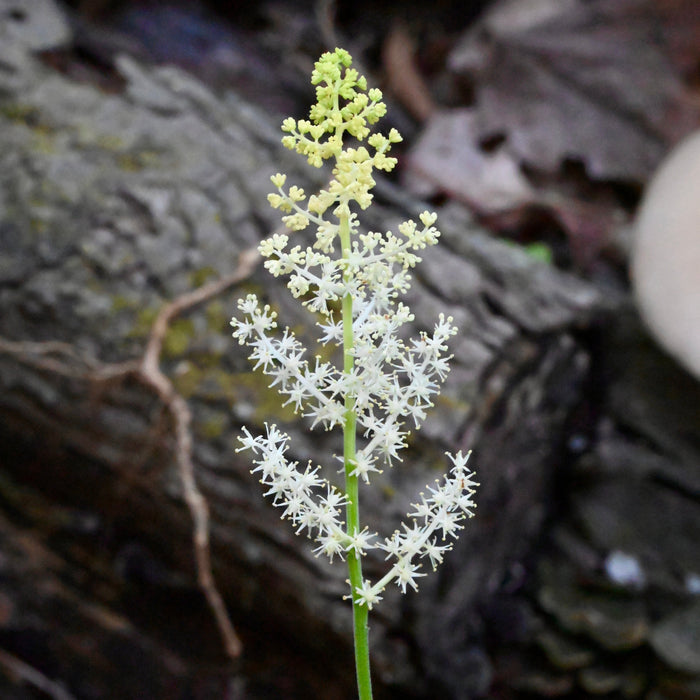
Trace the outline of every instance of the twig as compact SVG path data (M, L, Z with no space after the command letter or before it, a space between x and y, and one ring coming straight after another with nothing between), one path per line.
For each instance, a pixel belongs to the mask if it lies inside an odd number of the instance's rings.
M4 666L12 673L55 700L75 700L74 696L69 693L59 684L51 680L37 669L14 655L0 649L0 664Z
M414 43L407 27L402 22L395 22L384 41L382 49L382 58L388 85L395 98L401 103L411 116L421 123L426 122L436 111L437 107L426 81L416 64Z
M193 520L193 541L198 582L214 615L228 655L234 659L242 652L242 644L234 629L222 598L217 588L212 574L209 529L209 512L207 503L196 483L192 453L193 442L191 430L192 414L186 401L176 390L171 381L160 369L160 357L165 336L170 322L178 315L220 294L250 276L259 259L258 251L251 249L241 253L238 267L232 274L182 295L162 308L151 327L145 352L142 359L110 364L101 364L94 360L80 356L72 345L55 341L42 342L12 341L0 338L0 351L11 355L24 364L67 377L102 382L121 377L132 376L156 393L172 417L176 448L176 462L183 489L183 496ZM72 366L59 357L68 358L83 367Z
M162 309L153 324L145 353L138 372L138 378L154 389L170 412L173 419L177 449L176 459L184 494L193 522L193 539L199 584L205 595L215 617L228 654L234 658L240 655L242 648L240 640L234 630L212 574L209 535L209 513L207 503L196 484L192 459L192 437L190 427L192 416L186 401L176 391L171 381L160 369L159 362L163 341L170 321L179 314L221 293L250 275L259 257L257 251L246 251L241 256L237 270L229 276L183 295Z
M133 373L138 370L139 365L138 361L128 361L121 363L101 364L91 358L81 356L74 347L66 343L58 341L35 342L29 341L11 341L0 337L0 353L11 355L19 362L26 365L68 378L87 379L94 381L103 381ZM74 364L69 364L60 358L62 356L69 359Z
M335 28L336 5L335 0L317 0L315 7L316 20L323 40L326 45L327 50L332 50L339 44Z

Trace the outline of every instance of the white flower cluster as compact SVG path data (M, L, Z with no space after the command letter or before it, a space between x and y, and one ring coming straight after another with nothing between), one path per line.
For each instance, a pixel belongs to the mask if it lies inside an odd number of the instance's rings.
M396 161L385 154L402 137L393 129L387 138L375 132L368 139L373 155L363 146L343 149L344 132L361 141L385 110L379 90L364 92L366 85L349 66L347 52L338 51L323 56L314 73L318 102L311 110L312 121L285 119L283 144L305 155L314 166L334 156L333 177L328 188L309 198L295 185L285 191L286 176L278 174L271 178L277 192L268 196L272 206L285 212L283 220L292 231L315 225L315 242L310 247L289 246L289 236L276 234L259 244L268 271L275 276L287 276L289 291L316 315L321 343L343 347L343 364L339 367L318 357L308 361L304 347L289 328L277 333L276 313L252 294L237 303L242 317L232 319L233 337L250 348L254 368L264 372L295 411L327 430L340 426L353 446L342 458L348 478L369 483L370 475L400 459L399 451L406 446L409 424L418 429L449 370L448 339L457 332L450 317L440 315L433 331L407 341L401 329L415 318L399 298L410 286L410 270L421 260L417 252L438 242L435 213L423 212L417 221L405 221L395 233L361 232L352 203L364 209L372 202L373 169L392 170ZM454 466L442 485L431 488L409 515L410 523L383 542L356 524L347 527L341 519L341 506L352 507L352 496L336 491L310 463L303 470L285 457L288 437L272 425L255 438L245 429L239 450L250 449L267 493L300 533L304 531L318 543L316 554L359 557L372 547L381 549L396 561L388 573L376 583L354 581L354 602L372 607L388 583L395 581L405 593L407 586L417 588L421 558L427 557L435 568L452 544L444 542L461 528L461 520L472 515L475 482L466 467L468 455L450 456ZM361 448L355 449L355 430L363 436Z
M403 524L403 531L396 530L391 537L379 543L377 533L370 533L366 529L349 534L345 531L341 508L347 504L347 497L319 475L319 468L308 464L302 471L297 462L290 462L286 456L288 436L272 426L266 424L266 434L254 436L245 428L239 450L253 450L255 467L252 472L261 474L261 483L269 488L264 494L271 497L274 505L284 509L281 517L291 520L298 535L304 531L318 543L314 554L326 554L331 561L337 554L342 560L346 553L359 558L372 548L382 549L395 560L390 570L374 584L366 579L358 590L359 602L371 608L380 599L385 586L394 581L405 594L408 585L417 591L416 578L426 575L420 572L421 564L417 559L428 558L434 570L442 562L444 553L452 548L452 542L447 541L448 536L455 539L465 517L472 517L475 505L471 498L477 485L467 467L469 454L448 455L454 464L442 483L436 481L434 487L428 487L428 496L421 494L421 502L413 505L414 510L408 514L411 524Z

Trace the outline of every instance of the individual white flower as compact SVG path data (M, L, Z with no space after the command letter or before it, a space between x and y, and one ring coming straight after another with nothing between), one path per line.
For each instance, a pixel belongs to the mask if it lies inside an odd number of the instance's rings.
M442 545L438 545L435 541L428 539L424 545L424 552L423 556L427 556L431 563L433 569L434 571L443 560L443 553L453 548L451 543Z
M341 344L343 340L343 328L342 321L335 321L329 317L325 323L319 323L318 326L323 332L319 339L320 343L325 345L332 344Z
M376 458L370 455L366 455L362 450L357 453L355 458L353 461L351 475L361 478L365 483L369 484L369 473L380 473L381 471L376 466Z
M333 531L320 534L316 539L319 544L313 551L316 557L322 554L327 555L332 563L335 554L339 556L341 560L344 559L344 554L345 550L344 543L344 534L334 529Z
M374 604L380 601L382 597L373 587L369 580L364 580L361 586L356 587L354 601L360 605L366 605L369 610L371 610ZM346 596L348 599L350 596Z
M406 586L408 585L417 591L418 587L415 579L426 575L425 573L418 573L419 565L413 564L407 557L403 557L394 568L395 578L396 583L401 588L402 593L406 593Z
M366 553L366 550L372 546L372 540L375 536L374 533L369 533L366 527L364 530L355 532L354 534L348 536L346 543L346 552L354 552L356 558L358 558Z

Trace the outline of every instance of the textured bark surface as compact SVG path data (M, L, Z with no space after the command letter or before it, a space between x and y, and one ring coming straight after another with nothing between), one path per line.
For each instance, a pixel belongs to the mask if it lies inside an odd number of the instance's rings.
M229 663L194 574L190 516L183 501L170 416L154 389L123 368L142 357L157 313L167 302L236 270L240 255L279 225L266 201L270 173L287 171L289 180L314 189L326 178L280 147L277 120L230 93L220 98L178 69L145 67L125 57L118 62L124 89L113 95L70 79L45 66L18 41L0 42L0 427L2 437L0 631L3 698L26 698L45 681L55 697L249 698L352 697L350 626L344 569L313 557L309 542L295 536L264 501L244 457L233 452L239 428L276 420L290 433L293 456L335 468L340 436L313 433L283 407L228 335L236 298L250 289L267 297L290 327L303 328L310 321L262 269L170 322L163 340L161 367L191 411L195 477L210 506L215 577L245 647L240 662ZM513 693L634 692L672 687L691 698L700 671L696 600L691 593L700 575L700 479L698 386L645 344L622 295L612 297L484 235L458 207L439 212L443 244L425 255L409 295L417 329L430 327L440 310L452 314L461 330L447 387L399 468L384 473L361 498L369 526L390 535L416 494L444 470L443 450L471 448L480 483L478 513L439 572L424 579L418 595L389 591L370 622L378 697L457 698ZM389 229L423 208L386 184L380 187L367 227ZM634 557L645 580L614 584L606 573L606 557L617 551ZM368 557L366 571L376 575L385 567L380 558Z

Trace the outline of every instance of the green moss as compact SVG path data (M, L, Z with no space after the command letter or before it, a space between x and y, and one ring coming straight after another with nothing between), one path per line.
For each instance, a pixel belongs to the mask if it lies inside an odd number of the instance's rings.
M125 146L122 138L112 134L100 134L95 141L96 145L102 149L108 151L119 151Z
M183 398L188 399L197 392L203 380L205 373L202 369L190 362L188 362L173 375L172 382L176 390Z
M241 398L241 385L239 379L241 375L227 372L219 366L211 368L207 373L206 382L201 388L202 396L214 400L224 400L229 406Z
M212 266L206 266L193 270L189 275L189 281L193 288L197 288L201 286L212 279L217 277L218 275L217 271Z
M553 262L553 253L551 247L542 242L534 242L525 246L526 253L532 257L540 261L551 265Z
M549 245L540 241L524 244L520 244L516 242L505 239L505 243L513 247L517 247L521 248L531 257L547 264L553 264L553 251Z
M35 233L44 233L47 229L47 225L45 221L33 217L30 221L31 230Z
M389 484L385 484L381 486L381 490L382 494L387 501L391 501L397 495L397 491L394 487Z
M209 371L210 370L219 369L222 361L223 352L217 351L200 351L192 350L188 355L191 359L194 362L203 370Z
M186 399L193 397L209 402L221 402L228 406L234 406L239 403L250 404L254 406L253 414L248 422L261 425L268 420L276 420L282 422L290 422L295 419L295 414L291 406L283 406L284 398L268 386L269 378L259 372L233 373L227 372L218 365L205 368L188 361L182 364L172 378L175 389ZM217 436L206 434L210 437Z
M16 123L28 124L31 121L35 122L38 121L38 110L33 105L29 105L18 103L6 103L0 107L0 114L7 119Z
M290 422L294 420L296 415L291 405L283 406L285 398L281 396L275 389L268 386L271 379L260 372L250 372L245 375L239 376L238 380L241 386L248 389L257 400L256 410L252 419L261 426L267 420L274 419L284 422Z
M434 404L437 410L440 408L449 410L450 412L467 413L471 410L472 405L470 401L455 398L445 394L439 394L434 400Z
M134 307L134 301L131 299L123 295L115 295L112 299L112 312L117 313L124 310L132 310Z
M127 152L119 154L116 159L116 163L119 168L128 172L138 172L154 165L158 162L158 158L159 154L155 151L138 151L136 152Z
M136 315L136 322L127 337L144 337L148 335L157 316L159 309L152 307L139 309Z
M43 127L36 127L34 131L32 143L32 148L38 153L48 155L53 155L56 151L55 144L55 140L51 131Z
M198 431L205 439L214 439L220 437L223 433L226 427L228 419L225 413L217 413L204 420L198 427Z
M130 154L121 154L117 159L117 164L120 169L129 172L137 172L143 169L143 166L139 163L137 159Z
M194 322L190 319L175 319L169 325L163 341L163 352L166 357L177 357L182 355L186 350L195 336Z
M26 105L18 103L7 104L0 107L0 116L4 117L8 120L25 127L31 130L33 138L32 146L35 151L46 154L53 154L55 151L55 141L54 136L56 131L55 127L47 122L42 120L42 116L40 111L32 105Z
M205 310L205 315L207 322L207 328L212 331L219 333L223 332L226 328L230 319L230 314L226 312L223 303L219 300L215 300L208 304Z
M276 390L268 386L270 378L259 372L230 373L219 367L215 367L203 373L201 382L197 389L198 397L212 401L224 401L227 405L234 406L238 403L252 404L255 408L250 421L260 425L267 420L274 419L283 422L290 422L296 417L291 406L283 406L285 398L280 396Z

